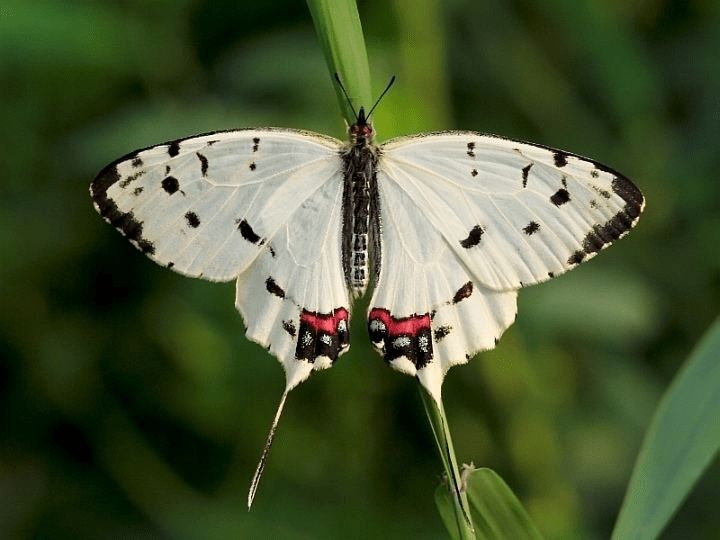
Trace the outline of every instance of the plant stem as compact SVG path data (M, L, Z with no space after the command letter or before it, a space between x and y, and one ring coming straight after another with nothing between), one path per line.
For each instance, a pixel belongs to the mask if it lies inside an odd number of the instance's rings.
M307 0L331 75L337 72L356 109L363 105L368 106L370 102L370 84L368 60L360 21L355 0ZM459 536L463 540L474 540L475 536L469 512L467 497L462 487L462 483L442 403L436 401L421 388L421 394L452 492ZM337 84L333 81L341 110L346 121L350 124L356 120L349 105Z
M368 59L359 16L355 0L306 0L310 10L318 37L319 37L331 76L337 72L356 108L371 105L371 90ZM334 79L333 83L343 116L350 125L356 120L346 99Z
M453 499L456 521L458 529L458 537L464 540L475 540L475 534L470 515L467 497L458 467L451 437L442 401L436 401L423 387L419 386L420 393L433 433L440 456L446 473L450 491Z

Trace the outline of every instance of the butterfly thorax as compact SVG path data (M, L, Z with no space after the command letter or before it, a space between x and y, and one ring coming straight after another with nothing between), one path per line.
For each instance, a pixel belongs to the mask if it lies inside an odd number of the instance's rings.
M350 142L343 151L344 177L342 250L344 275L349 289L354 297L360 296L367 290L370 274L370 257L372 252L373 264L373 274L378 275L380 263L379 256L380 251L378 191L376 178L377 156L377 149L372 140L373 132L372 127L367 121L362 107L355 122L348 130Z

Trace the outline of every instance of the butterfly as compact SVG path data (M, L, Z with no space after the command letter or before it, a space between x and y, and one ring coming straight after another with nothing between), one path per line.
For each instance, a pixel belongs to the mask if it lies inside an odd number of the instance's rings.
M253 128L216 132L168 142L130 153L102 169L89 188L98 213L152 260L183 275L221 282L236 280L236 306L245 322L249 339L263 346L280 360L286 375L286 387L249 495L250 505L287 393L315 371L330 368L349 347L351 302L372 288L367 324L370 340L391 367L414 377L438 401L445 373L454 365L466 363L475 353L493 348L516 317L517 290L559 275L592 258L635 226L645 205L641 191L622 174L597 162L565 151L493 135L464 131L424 133L375 144L370 116L361 106L344 142L312 132L274 128Z

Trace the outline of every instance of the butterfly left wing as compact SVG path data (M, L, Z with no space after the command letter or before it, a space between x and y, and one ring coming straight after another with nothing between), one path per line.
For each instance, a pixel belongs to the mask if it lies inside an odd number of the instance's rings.
M289 129L262 128L218 132L165 143L129 154L106 167L91 184L91 194L98 212L155 262L185 275L216 281L237 280L236 305L246 324L248 337L264 346L280 360L286 372L288 390L306 378L312 370L328 367L348 346L349 303L340 254L341 208L343 183L340 141L317 134Z
M474 353L493 347L500 335L514 321L516 289L554 277L587 260L625 234L636 223L645 203L642 194L628 179L609 168L580 156L531 144L469 132L449 132L397 139L382 145L377 174L382 228L382 265L369 315L370 336L393 366L416 376L438 398L444 373L454 364L466 362Z
M260 254L250 267L238 277L236 285L236 306L247 325L247 337L265 347L281 361L286 374L287 392L308 377L311 372L331 367L335 360L349 348L349 323L350 303L342 266L341 244L343 184L340 170L289 215L287 221L268 242L272 248Z

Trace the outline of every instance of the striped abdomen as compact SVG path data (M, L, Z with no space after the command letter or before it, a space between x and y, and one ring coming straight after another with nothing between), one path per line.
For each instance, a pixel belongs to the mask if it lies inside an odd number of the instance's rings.
M367 290L370 274L369 247L371 243L380 242L376 234L371 234L376 218L375 213L377 193L375 174L377 158L374 148L364 139L359 139L343 156L345 166L344 177L343 224L343 267L347 285L353 297L361 296ZM380 255L373 249L375 258ZM376 267L379 261L375 261Z

